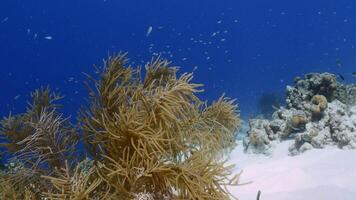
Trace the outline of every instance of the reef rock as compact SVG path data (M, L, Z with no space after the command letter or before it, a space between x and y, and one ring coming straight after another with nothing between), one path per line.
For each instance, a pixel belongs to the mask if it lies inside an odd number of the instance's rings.
M289 150L291 155L296 155L313 148L323 148L329 145L334 145L344 149L356 149L356 85L344 85L336 81L336 75L328 73L312 73L305 75L305 79L295 78L295 86L287 86L286 94L286 108L280 108L274 112L271 120L263 119L254 119L250 120L250 128L244 140L245 151L255 153L268 153L272 151L273 144L282 140L294 139L294 143L290 146Z
M289 138L292 134L301 130L304 130L306 124L308 120L305 112L299 110L293 109L284 109L282 108L273 114L272 120L262 119L251 119L249 124L251 129L247 131L247 134L244 140L245 151L249 153L260 153L269 154L271 149L275 143L281 140Z
M322 148L328 145L336 145L341 148L346 149L356 149L356 113L353 111L356 110L356 106L350 107L344 104L337 100L332 101L334 102L329 103L329 107L325 110L325 114L323 118L318 121L308 123L305 131L301 133L296 134L295 139L295 143L290 148L290 154L295 155L305 151L301 149L303 145L308 144L315 148Z
M349 85L340 85L334 95L336 99L337 99L341 102L347 105L356 105L356 84L351 84Z
M310 101L313 96L318 95L322 95L326 97L328 101L332 101L336 96L337 91L341 84L337 82L337 76L333 74L329 73L308 73L303 80L299 77L294 79L295 85L293 86L287 86L287 96L286 98L287 108L292 108L303 109L303 102Z
M247 136L244 138L243 143L244 147L245 145L245 150L251 153L267 153L268 155L268 151L272 146L272 142L271 142L274 138L272 129L270 128L270 124L269 120L261 119L254 119L249 121L250 127L251 127L249 131L247 131Z

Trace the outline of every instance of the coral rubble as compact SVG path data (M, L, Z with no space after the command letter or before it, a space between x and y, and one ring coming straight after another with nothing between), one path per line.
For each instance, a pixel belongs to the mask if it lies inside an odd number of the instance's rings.
M272 150L274 145L280 141L288 139L294 139L294 143L289 149L292 156L306 151L312 148L323 148L328 145L335 145L341 148L356 148L356 94L355 96L356 84L344 85L338 82L335 75L328 73L310 73L305 75L304 79L297 77L294 86L287 86L286 93L286 108L282 107L275 111L271 120L263 119L254 119L250 120L250 128L244 140L245 151L249 152L269 154Z
M177 68L170 66L170 62L157 58L148 63L143 75L141 69L127 66L126 54L118 54L108 58L102 67L96 67L99 78L88 75L89 105L83 107L80 113L78 126L73 126L59 111L59 107L56 103L61 97L47 89L38 90L32 95L33 101L26 113L4 118L1 122L0 134L7 140L2 146L15 155L5 171L0 174L0 199L124 199L197 199L216 200L229 199L230 195L224 185L237 185L239 176L231 174L232 166L225 166L225 155L234 147L236 135L240 122L237 105L233 100L223 97L210 105L200 100L195 94L202 91L199 84L191 83L193 76L189 73L177 74ZM84 141L86 151L90 156L85 159L79 159L75 147L79 140Z

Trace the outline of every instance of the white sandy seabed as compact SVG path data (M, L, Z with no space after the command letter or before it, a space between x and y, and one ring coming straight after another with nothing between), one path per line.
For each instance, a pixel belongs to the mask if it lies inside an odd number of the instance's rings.
M356 200L356 150L341 150L335 147L331 147L323 149L314 149L297 156L288 156L288 151L291 141L286 141L277 145L273 154L269 157L262 155L244 154L242 144L239 144L231 154L229 162L236 165L235 172L238 173L243 169L240 179L240 183L248 182L252 181L252 183L246 185L233 187L228 187L229 191L240 200L256 200L258 189L261 193L260 200Z

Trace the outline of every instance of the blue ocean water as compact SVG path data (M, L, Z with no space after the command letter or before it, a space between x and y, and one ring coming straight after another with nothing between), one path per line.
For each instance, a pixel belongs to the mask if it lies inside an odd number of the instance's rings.
M166 1L158 0L146 1L132 0L128 1L106 0L49 1L39 0L28 1L22 0L2 0L0 6L0 116L6 116L9 112L16 113L24 111L29 92L39 87L48 85L65 96L63 101L65 113L74 116L84 102L87 95L83 82L85 78L82 72L93 73L93 64L101 65L102 59L115 52L128 51L131 63L142 65L158 54L170 60L173 64L181 67L181 72L194 71L195 82L204 84L205 92L201 94L202 98L209 100L216 99L223 93L239 101L242 116L246 118L258 114L258 101L263 93L275 93L282 96L287 85L292 83L295 76L300 76L308 72L322 72L327 71L342 74L347 82L356 82L350 73L356 70L356 1L349 0L341 1L326 0L304 1L269 1L253 0L249 1L229 0L214 1L210 0L198 1L176 0Z

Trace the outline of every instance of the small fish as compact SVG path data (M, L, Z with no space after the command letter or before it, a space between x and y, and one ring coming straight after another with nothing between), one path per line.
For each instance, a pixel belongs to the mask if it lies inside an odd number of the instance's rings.
M21 96L22 95L18 95L14 97L14 100L18 100Z
M277 110L281 109L280 108L274 105L272 105L272 109Z
M343 81L345 80L344 76L342 74L338 73L337 72L338 77Z
M148 37L151 33L153 29L153 27L151 26L149 26L146 33L146 37Z
M1 19L1 23L3 23L7 21L8 21L8 19L10 18L6 17L2 20Z
M351 75L354 77L356 77L356 72L352 72Z
M291 127L291 129L295 131L299 131L303 129L299 128Z
M44 38L47 40L52 40L54 38L51 36L45 36Z

